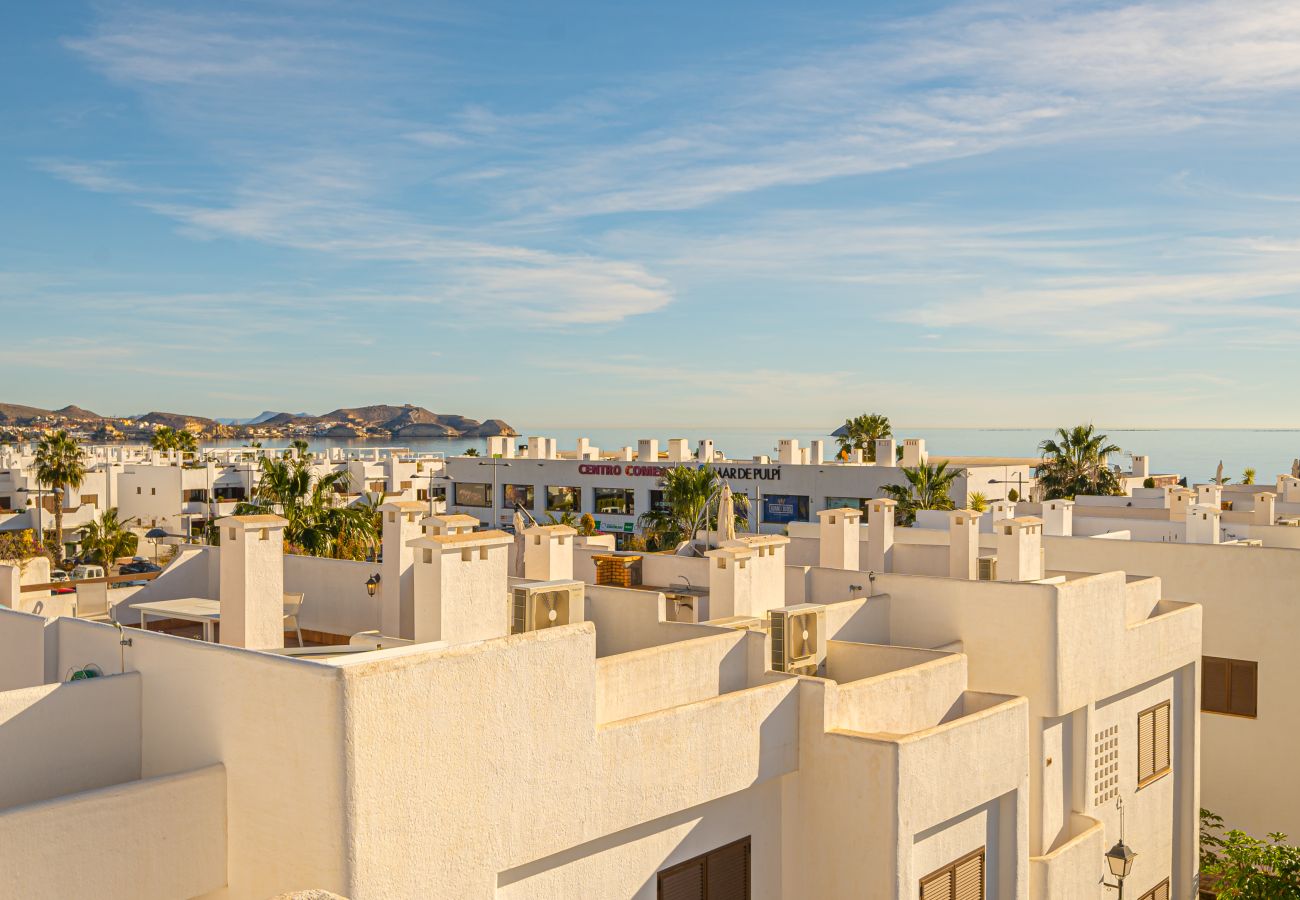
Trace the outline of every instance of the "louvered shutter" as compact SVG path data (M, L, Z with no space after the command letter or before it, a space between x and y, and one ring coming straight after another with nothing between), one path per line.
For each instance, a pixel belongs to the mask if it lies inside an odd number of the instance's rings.
M658 885L658 900L704 900L704 872L705 866L704 859L700 858L682 866L660 873Z
M1233 660L1225 661L1230 667L1229 694L1227 710L1238 715L1254 717L1257 713L1257 664L1250 662Z
M954 881L955 881L954 900L983 900L984 894L984 854L981 852L956 865Z
M719 849L708 854L706 868L707 900L748 900L750 893L750 841L747 839Z
M1138 728L1138 777L1139 785L1151 777L1154 771L1154 718L1153 711L1143 712L1139 717Z
M1202 678L1202 697L1201 708L1206 711L1219 712L1226 712L1229 708L1228 683L1229 679L1229 660L1210 657L1204 657L1203 661Z
M1170 884L1168 880L1164 880L1153 892L1153 900L1169 900L1170 890Z
M1170 768L1170 716L1171 708L1169 704L1164 704L1154 709L1154 772L1161 772Z
M953 900L953 871L948 869L921 882L921 900Z

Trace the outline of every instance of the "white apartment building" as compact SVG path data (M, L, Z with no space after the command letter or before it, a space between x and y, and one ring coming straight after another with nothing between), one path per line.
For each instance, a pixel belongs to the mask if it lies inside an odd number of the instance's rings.
M1160 578L1041 570L1041 522L1023 518L996 525L1000 581L979 581L980 517L958 510L945 540L906 552L879 500L862 543L859 510L832 509L791 535L743 535L699 557L618 553L610 536L582 540L567 526L533 527L514 537L409 500L385 503L382 564L283 556L281 519L225 517L221 547L186 547L158 580L123 593L114 613L128 625L146 603L204 601L220 611L219 643L0 608L0 864L0 896L269 897L284 891L323 887L347 897L620 898L1104 898L1105 852L1120 839L1138 853L1124 885L1130 896L1194 897L1197 867L1199 606L1163 597ZM299 623L331 646L284 650L284 594L304 594ZM68 679L95 667L103 677Z
M658 439L645 439L610 454L580 438L574 450L560 452L552 438L530 437L522 451L508 438L489 438L489 458L453 457L445 461L450 488L446 498L449 510L475 516L490 527L510 524L517 505L541 522L567 513L592 515L602 532L621 536L639 533L638 516L661 503L659 481L666 467L710 463L738 494L747 498L751 512L750 531L780 533L788 523L815 521L818 510L853 506L867 513L869 500L882 495L884 485L905 483L902 468L943 461L965 473L954 482L953 499L963 505L969 493L978 491L991 500L1003 500L1012 490L1027 498L1034 487L1035 458L931 456L923 439L877 440L876 463L866 463L860 450L847 460L835 459L823 440L802 448L796 438L779 440L776 454L744 460L728 459L707 439L691 450L684 439L668 440L661 451Z

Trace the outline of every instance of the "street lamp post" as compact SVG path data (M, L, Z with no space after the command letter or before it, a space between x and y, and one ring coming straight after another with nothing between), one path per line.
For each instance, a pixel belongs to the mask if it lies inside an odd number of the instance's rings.
M510 467L511 463L504 460L494 458L490 460L479 461L478 466L491 466L493 469L493 500L492 505L493 515L492 528L496 528L500 527L498 506L499 502L498 480L499 468L504 467Z
M1117 884L1109 884L1103 880L1103 886L1118 890L1118 900L1122 900L1124 879L1130 874L1133 862L1137 854L1125 844L1123 839L1124 823L1124 813L1122 799L1117 797L1117 804L1120 814L1120 834L1119 839L1113 847L1105 853L1105 858L1110 872L1116 878Z

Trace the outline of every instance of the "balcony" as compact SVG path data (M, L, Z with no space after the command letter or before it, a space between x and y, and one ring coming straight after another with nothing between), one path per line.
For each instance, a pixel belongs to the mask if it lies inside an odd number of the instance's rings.
M1034 900L1070 896L1077 886L1100 878L1100 867L1104 851L1103 840L1104 836L1102 823L1084 815L1072 812L1068 829L1049 852L1030 859L1030 898Z

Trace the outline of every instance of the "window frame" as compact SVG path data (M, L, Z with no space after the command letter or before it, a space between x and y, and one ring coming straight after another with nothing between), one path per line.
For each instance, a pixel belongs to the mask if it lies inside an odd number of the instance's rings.
M1200 711L1213 714L1248 719L1257 719L1259 702L1258 691L1259 684L1258 669L1259 665L1258 661L1202 655L1202 686ZM1226 664L1226 680L1224 693L1229 709L1211 709L1206 707L1204 684L1207 673L1206 662L1210 660ZM1234 666L1248 666L1252 674L1253 688L1252 693L1253 711L1249 713L1232 710L1232 675Z
M625 487L593 487L593 514L598 515L635 516L635 488ZM603 493L607 498L613 495L622 495L625 507L624 511L601 511L600 504Z
M582 486L549 485L545 487L545 512L571 512L578 513L582 511ZM565 492L565 496L571 496L575 498L573 506L552 506L552 491Z
M703 866L701 882L701 900L709 900L708 862L709 858L739 846L744 846L747 866L745 889L745 900L749 900L753 893L753 876L752 867L753 863L752 834L719 846L696 856L660 870L656 876L656 897L662 900L664 879L693 866Z
M492 484L484 482L480 483L455 481L454 486L454 505L472 508L490 508L492 504ZM461 497L461 488L482 488L484 503L465 502Z
M523 490L528 501L519 504L523 508L530 511L535 510L536 494L536 486L530 483L526 484L507 483L502 485L502 506L508 509L514 509L516 501L511 499L511 491Z
M1136 772L1137 776L1137 789L1140 790L1160 780L1172 772L1173 753L1173 734L1172 705L1171 700L1165 700L1140 711L1138 715L1138 733L1135 742L1135 751L1138 755ZM1154 754L1158 742L1155 730L1158 719L1157 711L1163 707L1167 709L1166 721L1167 735L1166 733L1167 757L1165 768L1154 769L1156 760L1152 759L1153 771L1144 777L1142 773L1141 742L1142 719L1149 714L1152 716L1152 753Z

